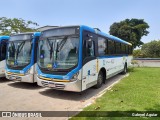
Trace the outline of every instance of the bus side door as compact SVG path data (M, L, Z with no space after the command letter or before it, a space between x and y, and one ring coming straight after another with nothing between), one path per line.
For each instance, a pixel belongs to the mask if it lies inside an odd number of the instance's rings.
M96 55L96 50L95 52L96 45L95 43L97 38L94 34L84 31L83 34L83 67L82 72L83 70L82 75L82 90L86 89L96 84L97 82L97 75L96 66L97 62Z

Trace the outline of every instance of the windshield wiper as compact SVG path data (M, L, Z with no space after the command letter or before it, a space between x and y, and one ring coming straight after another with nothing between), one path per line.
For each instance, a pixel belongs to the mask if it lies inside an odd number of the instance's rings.
M61 50L65 44L68 38L68 36L65 36L59 44L58 42L55 49L57 50L55 50L56 54L56 58L55 58L57 61L57 54L60 50L61 52Z
M50 61L52 59L52 63L55 64L52 66L56 66L57 56L58 56L57 53L62 49L66 42L68 38L68 36L65 36L59 44L58 40L55 39L55 41L53 38L54 42L51 42L50 39L47 38L48 46L49 44L50 50L49 49L50 52ZM53 57L53 60L52 58Z
M24 41L19 44L21 45L18 45L18 47L16 51L16 57L15 55L16 64L17 62L18 56L22 49L25 43L25 41Z
M51 44L50 42L48 38L47 37L47 41L50 47L50 51L49 49L50 53L50 60L52 58L53 48L53 41Z
M13 41L11 42L11 53L13 51L13 54L15 54L15 46ZM11 54L12 55L12 54ZM14 55L13 55L14 56Z
M58 51L58 52L62 49L68 38L68 36L65 36L59 44L57 44L57 48L56 51Z

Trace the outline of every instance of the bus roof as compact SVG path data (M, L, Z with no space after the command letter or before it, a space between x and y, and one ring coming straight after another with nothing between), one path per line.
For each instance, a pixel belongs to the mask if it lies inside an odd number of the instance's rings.
M24 33L20 33L12 34L11 36L21 35L32 34L35 36L40 36L41 32L26 32Z
M9 38L9 36L0 36L0 40L5 39L3 40L8 40Z
M41 33L42 32L24 32L26 33L21 33L13 34L11 35L9 41L13 41L22 40L31 39L37 37L39 37Z
M87 30L94 33L99 35L102 36L103 36L115 41L129 45L133 45L132 44L126 41L112 35L107 34L96 29L83 25L79 26L83 29Z

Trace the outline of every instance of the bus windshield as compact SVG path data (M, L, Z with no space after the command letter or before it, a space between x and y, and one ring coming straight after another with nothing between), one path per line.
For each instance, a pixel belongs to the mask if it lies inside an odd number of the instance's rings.
M38 54L38 62L37 62L40 68L44 68L48 70L67 69L74 67L78 62L78 55L79 41L79 37L74 35L65 35L67 36L55 37L51 37L45 38L39 41Z
M8 66L12 67L16 67L28 65L30 63L31 59L32 41L30 40L20 40L16 41L10 41L8 45L7 55L7 59L6 61Z

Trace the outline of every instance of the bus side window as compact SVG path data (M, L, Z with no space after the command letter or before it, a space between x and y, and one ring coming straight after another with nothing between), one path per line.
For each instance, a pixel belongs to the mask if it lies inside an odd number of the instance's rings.
M88 39L90 40L87 40L87 44L86 48L87 46L87 52L86 50L87 54L87 57L93 57L95 53L94 52L94 41L92 39Z
M7 45L5 41L2 41L1 48L1 60L5 60L6 56L6 49Z
M126 54L126 45L122 43L121 44L121 54Z
M116 53L117 55L121 54L121 44L119 42L115 42L116 48Z
M111 55L115 54L115 45L114 41L112 41L108 39L108 54Z
M101 37L98 37L98 52L99 56L102 56L107 55L108 52L107 47L107 40Z
M126 45L126 54L129 54L128 45Z
M129 46L129 54L131 55L133 51L132 46Z
M83 31L83 57L84 63L90 60L91 59L93 59L96 55L96 50L95 52L96 47L96 43L97 37L96 35L91 33L87 31Z

